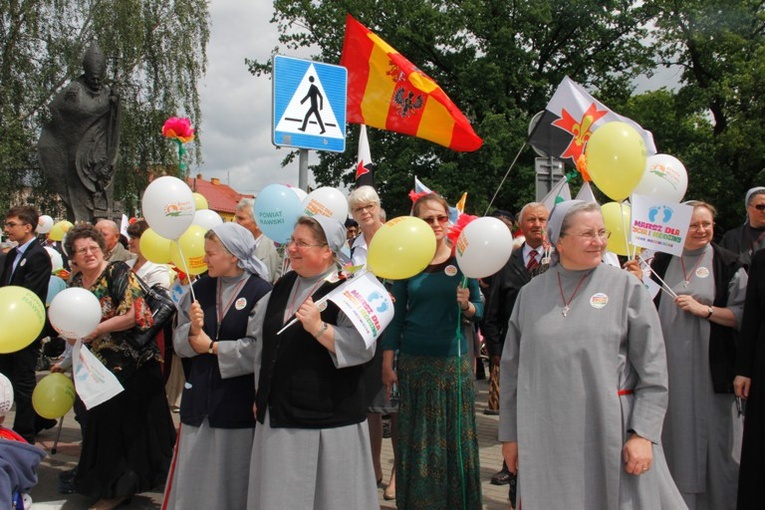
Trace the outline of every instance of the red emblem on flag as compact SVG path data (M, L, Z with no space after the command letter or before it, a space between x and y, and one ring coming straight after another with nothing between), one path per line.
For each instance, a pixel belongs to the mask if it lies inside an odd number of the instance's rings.
M585 146L591 134L591 128L595 123L609 112L608 110L597 110L596 103L592 103L583 115L581 120L577 122L571 114L564 108L561 113L562 117L551 124L573 135L572 139L565 151L560 156L562 159L571 158L576 162L582 154Z

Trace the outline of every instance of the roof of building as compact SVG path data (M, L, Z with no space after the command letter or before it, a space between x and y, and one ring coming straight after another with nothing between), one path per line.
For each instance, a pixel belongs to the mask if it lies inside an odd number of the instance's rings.
M243 198L254 198L253 194L242 194L225 184L221 183L218 178L213 178L209 181L202 178L201 173L195 177L191 177L187 178L187 182L193 191L198 193L205 197L211 210L221 213L227 213L234 214L238 203Z

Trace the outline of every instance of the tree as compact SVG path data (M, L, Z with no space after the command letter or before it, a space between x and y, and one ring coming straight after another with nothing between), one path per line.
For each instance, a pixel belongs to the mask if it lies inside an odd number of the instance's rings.
M350 0L341 3L304 0L276 0L273 22L279 24L281 42L287 50L307 46L318 47L317 60L334 63L340 60L346 12L350 13L434 79L473 122L475 130L484 140L484 147L473 153L456 153L426 141L384 131L370 130L371 153L377 164L377 179L385 207L394 215L408 212L407 194L415 174L454 203L464 190L469 192L468 211L482 214L507 168L525 141L529 119L545 106L552 92L565 75L585 85L596 85L610 97L629 97L631 78L651 66L651 49L641 44L653 12L649 3L633 1L577 1L499 2L488 0L401 2L394 0ZM516 209L533 198L533 151L525 149L494 206ZM343 154L322 153L314 171L317 181L327 186L351 182L355 154L351 149ZM256 74L267 71L269 64L252 61L249 68ZM358 130L351 128L347 147L354 147Z
M765 183L765 101L761 91L765 70L765 8L761 1L745 0L730 3L722 0L698 0L682 3L662 0L657 2L656 36L660 43L660 64L679 66L682 71L682 81L669 112L671 120L694 119L696 133L705 143L674 143L668 135L667 152L687 153L687 159L682 158L689 172L689 196L704 199L716 205L721 213L717 220L719 233L740 223L743 218L742 202L747 188Z
M9 184L23 182L33 187L35 199L42 210L52 202L40 173L35 150L41 124L46 120L47 105L58 90L82 72L81 59L86 48L94 41L98 42L110 62L109 84L119 83L123 103L123 124L114 198L126 200L126 207L135 206L150 172L178 165L172 146L160 138L162 124L168 116L186 114L199 126L201 119L197 81L205 73L207 44L209 37L209 17L206 0L0 0L0 104L0 129L5 134L0 139L0 206L7 207L16 187ZM200 147L197 143L195 157L199 159Z

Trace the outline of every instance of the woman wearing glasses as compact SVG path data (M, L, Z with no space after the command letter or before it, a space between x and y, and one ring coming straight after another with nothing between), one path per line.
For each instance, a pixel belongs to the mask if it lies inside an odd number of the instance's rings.
M444 199L433 193L417 199L411 212L431 225L438 245L430 265L421 273L411 278L394 282L395 316L383 339L383 382L389 390L397 382L400 394L396 459L396 497L398 510L419 508L482 509L479 460L474 407L474 393L472 364L465 337L461 333L461 317L480 317L483 309L477 280L468 280L467 288L460 287L463 278L446 235L448 228L448 206ZM399 351L397 370L392 369L395 350Z
M78 225L67 233L65 244L80 272L73 276L69 286L89 289L100 301L103 319L94 332L83 340L90 350L118 379L125 390L108 401L88 410L82 428L82 449L72 488L78 492L99 499L92 509L102 510L115 508L135 494L152 489L165 481L175 439L175 430L165 397L158 345L154 342L139 347L131 342L131 332L152 326L151 312L143 298L143 292L128 265L123 262L107 262L104 257L106 246L103 236L90 225Z
M227 374L255 372L256 388L255 412L257 420L250 463L247 509L255 510L312 508L316 510L344 508L368 509L379 507L369 442L363 380L363 365L374 356L374 345L368 347L347 316L331 301L315 303L343 282L338 277L337 255L346 243L345 227L336 220L320 216L299 218L287 248L292 270L281 277L272 290L259 304L255 316L254 338L219 346L218 354L227 367ZM298 320L280 332L293 318Z
M736 406L733 383L735 378L736 330L742 318L748 274L741 268L738 255L713 244L715 208L703 202L690 201L693 211L683 253L680 257L658 253L652 263L654 279L678 297L661 292L655 297L666 345L669 380L669 403L662 436L668 463L674 479L690 509L702 508L735 509L743 420Z
M661 447L660 438L667 397L666 357L658 317L641 282L625 271L601 263L608 236L598 204L579 201L557 203L548 223L548 237L555 250L551 268L521 289L510 319L501 362L500 421L499 438L503 443L503 455L510 471L518 474L518 498L524 508L645 509L681 509L686 507L669 474Z
M172 471L165 490L165 509L214 508L246 508L249 458L255 424L252 407L255 398L253 373L232 375L227 372L228 360L218 353L241 340L250 341L256 333L255 314L261 300L271 289L271 285L259 276L267 273L265 265L254 256L255 241L249 230L239 224L229 222L217 226L205 234L205 262L208 272L193 284L196 300L192 302L192 295L186 292L178 305L178 322L173 335L174 350L183 361L186 377L180 410L181 428Z

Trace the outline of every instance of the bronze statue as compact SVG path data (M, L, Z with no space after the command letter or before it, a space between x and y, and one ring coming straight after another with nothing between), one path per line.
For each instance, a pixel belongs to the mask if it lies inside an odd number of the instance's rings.
M38 144L38 156L44 174L66 205L69 218L75 221L91 221L99 217L113 217L113 180L119 144L121 107L116 83L110 88L103 84L106 67L106 60L98 45L94 43L87 50L82 61L84 73L59 92L49 105L51 119L43 128Z

